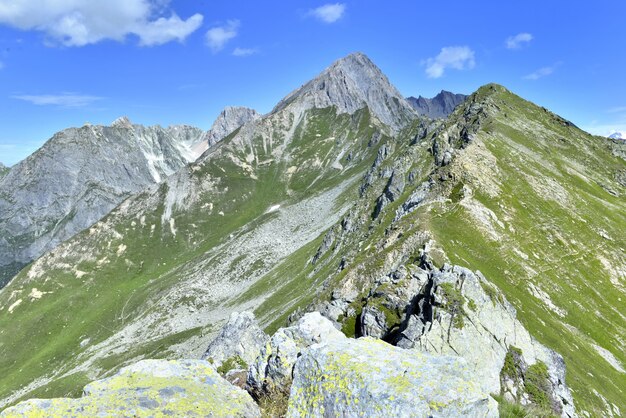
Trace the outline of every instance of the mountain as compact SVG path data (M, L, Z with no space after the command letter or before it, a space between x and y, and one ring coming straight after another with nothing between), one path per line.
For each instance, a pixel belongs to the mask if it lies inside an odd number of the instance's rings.
M626 139L626 133L620 132L615 132L608 136L608 138L613 139Z
M0 178L4 177L9 172L10 168L7 167L0 162Z
M406 99L417 112L417 113L434 119L445 118L453 112L456 107L467 99L468 95L456 94L443 90L441 92L431 99L420 96L417 98L411 96Z
M248 381L281 368L285 359L298 358L301 341L281 327L304 320L307 312L318 311L350 337L371 337L363 341L330 348L373 355L365 346L373 337L435 357L465 364L483 393L491 393L500 401L500 410L542 416L618 416L626 407L624 381L626 358L625 269L626 185L620 181L626 162L613 153L611 141L586 134L562 118L494 84L481 87L444 120L431 121L416 114L381 72L362 53L343 58L279 103L270 114L252 120L159 184L127 199L104 218L25 267L0 293L0 408L26 398L79 395L84 385L144 358L199 359L215 336L232 312L252 310L271 339L258 363L250 364ZM309 367L322 367L328 354L308 351L301 356ZM323 386L331 399L343 386ZM295 385L307 386L300 373Z
M244 107L237 107L227 106L218 116L211 128L206 134L203 140L206 143L207 149L229 135L248 122L262 117L255 110Z
M339 114L351 114L365 106L381 122L396 131L412 120L415 115L410 105L382 72L368 57L361 53L354 53L336 62L314 79L291 93L276 105L272 113L282 110L289 106L293 108L297 105L300 112L313 108L321 109L334 106Z
M80 128L71 128L56 134L32 155L12 168L10 172L0 180L0 287L25 265L100 219L128 197L148 187L159 183L185 165L196 160L208 147L256 116L256 112L242 108L229 108L222 113L215 122L213 130L206 132L189 126L147 127L133 124L125 117L119 118L110 126L98 126L86 125Z

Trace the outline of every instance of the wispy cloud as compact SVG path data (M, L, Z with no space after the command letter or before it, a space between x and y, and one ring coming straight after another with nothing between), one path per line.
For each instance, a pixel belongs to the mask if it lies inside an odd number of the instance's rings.
M474 51L467 46L452 46L442 48L439 54L435 57L429 58L425 61L426 69L426 73L429 78L438 78L442 77L448 68L458 70L471 69L475 66Z
M222 50L228 42L237 36L240 25L240 20L228 20L226 24L213 27L206 32L206 40L208 45L214 53L216 53Z
M65 93L57 95L18 95L12 96L12 98L28 102L40 106L49 106L72 107L84 107L103 99L102 97L69 93Z
M347 6L343 3L336 3L332 4L326 4L317 8L310 10L308 14L311 16L313 16L323 22L328 24L333 23L341 19L345 12Z
M124 41L129 34L139 37L139 44L145 46L159 45L172 41L182 41L201 26L203 19L202 14L195 14L184 20L168 7L171 0L108 0L104 1L82 0L60 0L56 1L12 1L10 6L0 6L0 23L24 30L34 30L42 32L47 36L46 45L82 46L97 43L104 40Z
M523 77L523 79L529 80L533 80L533 81L550 75L553 74L556 69L556 65L552 66L543 67Z
M509 49L516 49L520 48L534 39L533 35L529 33L520 33L516 35L507 38L506 43L506 47Z
M608 113L626 113L626 106L621 106L619 107L615 107L608 110Z
M1 61L0 62L0 70L4 69L5 67L4 63Z
M259 50L254 48L240 48L238 47L233 50L232 55L234 56L241 57L245 57L257 54L259 53Z

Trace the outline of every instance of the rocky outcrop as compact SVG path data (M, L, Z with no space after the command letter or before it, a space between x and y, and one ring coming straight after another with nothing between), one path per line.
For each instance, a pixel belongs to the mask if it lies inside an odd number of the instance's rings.
M252 109L244 107L237 107L227 106L222 111L214 122L211 128L206 134L204 139L206 142L207 147L210 147L223 139L248 122L254 120L259 119L262 115Z
M346 339L345 335L335 328L333 324L318 312L306 313L294 326L279 329L266 345L257 359L248 370L248 379L247 383L254 396L259 396L276 391L281 392L289 391L293 376L293 368L298 358L306 348L318 343Z
M381 277L357 305L334 302L337 306L351 307L353 311L333 311L339 317L357 315L360 306L361 313L356 320L356 335L378 337L400 347L433 354L460 356L466 360L469 368L476 377L483 392L495 394L509 392L515 393L514 400L525 404L535 403L563 417L574 417L575 412L571 393L565 383L565 365L561 356L536 341L516 318L516 311L492 284L485 279L480 272L473 272L462 267L446 265L441 269L435 268L425 255L420 264L403 266L386 276ZM525 384L524 373L530 368L544 371L541 387L543 391L535 400L541 398L541 402L533 402L533 396L524 395ZM501 378L507 354L513 348L519 355L517 379Z
M167 361L162 360L144 360L123 369L115 375L109 378L93 382L85 387L83 397L76 399L63 398L55 399L34 399L23 402L0 413L0 417L66 416L79 417L114 416L172 416L205 417L203 416L254 418L261 416L259 408L246 392L233 386L219 376L212 366L206 361L196 360Z
M372 338L363 338L358 340L346 339L314 345L303 353L296 363L287 417L370 416L393 417L498 417L498 404L481 387L478 378L463 359L455 356L431 355L412 350L404 350Z
M225 363L229 361L235 365L243 364L248 365L254 362L270 338L259 327L252 312L243 312L241 313L233 313L214 341L210 344L202 358L202 359L207 360L218 369Z
M445 118L453 112L456 107L467 99L468 95L456 94L443 90L433 98L425 98L421 96L417 98L411 96L406 99L416 111L418 114L426 116L433 119Z
M354 53L337 61L317 77L293 92L286 97L274 108L273 112L278 112L293 103L298 102L298 112L312 108L324 108L334 106L339 113L347 113L351 114L367 106L373 115L396 132L418 116L410 105L376 65L371 62L363 53Z

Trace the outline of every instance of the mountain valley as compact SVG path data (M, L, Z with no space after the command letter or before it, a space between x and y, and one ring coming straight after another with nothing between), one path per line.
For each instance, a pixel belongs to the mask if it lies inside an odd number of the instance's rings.
M372 373L350 362L351 381L332 373L344 366L334 360L363 353L382 369L393 368L381 353L398 356L413 368L413 353L452 385L468 385L467 396L451 407L438 398L418 402L390 382L383 390L398 394L398 404L378 399L385 408L424 408L437 416L504 416L514 410L534 416L619 416L626 411L626 173L624 142L590 135L559 116L491 83L466 96L443 91L433 99L405 98L367 56L357 52L339 60L283 99L266 116L244 108L226 108L208 132L185 126L147 128L119 118L111 127L85 126L60 132L29 158L8 170L0 166L0 270L0 362L0 410L31 398L79 397L85 385L95 380L77 404L95 399L133 370L141 375L152 360L177 378L207 366L196 362L226 334L236 346L243 311L253 312L259 325L253 352L240 368L255 401L268 396L264 378L289 394L289 416L314 414L317 403L305 398L318 389L329 412L339 397L356 409L336 413L376 415L323 383L326 374L355 393L367 386ZM260 416L248 394L236 392L247 409L238 416ZM297 345L284 371L276 364ZM309 327L326 330L312 338ZM30 401L23 408L48 408ZM411 385L430 385L412 376Z

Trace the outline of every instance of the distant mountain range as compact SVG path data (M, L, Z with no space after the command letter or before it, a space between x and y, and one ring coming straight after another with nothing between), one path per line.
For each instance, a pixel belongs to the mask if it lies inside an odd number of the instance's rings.
M421 96L417 98L411 96L406 99L411 105L420 115L424 115L432 119L444 118L451 114L457 106L466 100L468 96L461 94L457 94L443 90L433 98L425 98Z
M119 118L109 126L86 125L80 128L71 128L56 134L36 152L10 169L0 166L0 287L23 266L93 224L130 196L160 182L186 165L196 160L203 152L246 122L260 116L252 109L228 107L220 114L209 132L183 125L164 128L157 126L149 127L133 124L125 117Z
M253 393L263 409L279 398L289 416L467 416L612 417L626 412L624 379L626 375L626 164L621 141L589 135L561 117L493 83L467 96L443 92L433 99L405 99L369 57L357 52L341 59L281 100L271 112L262 116L247 109L226 109L208 133L192 127L146 128L121 118L111 126L86 126L63 131L0 179L0 253L15 269L28 262L0 292L0 410L28 398L87 396L81 401L70 400L83 414L98 416L80 402L116 405L114 415L158 415L172 397L182 397L185 410L167 413L184 416L200 413L172 363L145 360L164 359L204 365L189 378L204 388L225 376ZM69 410L65 400L22 403L23 415L62 416ZM129 365L108 387L118 403L89 383ZM142 372L168 378L171 387L161 391ZM342 339L331 351L323 340L326 330ZM217 412L232 411L233 397L219 398ZM216 336L212 364L199 360ZM263 330L245 331L255 316ZM457 402L459 393L472 398L470 403Z
M626 139L626 132L615 132L607 136L611 139Z

